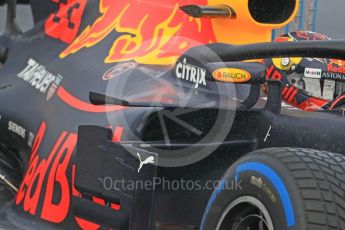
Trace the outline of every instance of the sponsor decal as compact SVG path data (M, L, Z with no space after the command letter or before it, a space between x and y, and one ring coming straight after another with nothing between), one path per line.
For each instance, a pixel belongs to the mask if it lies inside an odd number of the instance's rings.
M81 195L74 186L75 166L70 164L77 141L77 134L66 131L61 132L49 154L40 154L39 151L47 132L47 124L42 122L33 143L28 166L14 202L17 206L21 205L24 211L32 215L39 215L41 219L55 223L60 223L64 221L70 211L71 195L81 197ZM94 226L96 230L100 226L91 222L75 217L78 224L83 229L89 229ZM91 197L93 202L104 206L108 203L104 200L96 197ZM115 210L119 210L119 205L111 203L110 207ZM39 156L48 155L44 159Z
M337 59L330 59L330 60L329 64L333 64L339 66L345 66L345 61Z
M27 137L26 136L26 130L21 126L15 123L16 122L9 121L8 126L8 130L18 135L23 138Z
M155 163L155 158L152 156L150 156L143 160L142 161L141 156L138 152L137 155L140 162L138 170L138 173L140 173L140 171L144 165L153 164Z
M50 100L53 95L54 95L57 88L60 84L63 78L61 75L55 75L46 70L46 67L40 64L36 61L32 59L28 59L27 67L21 72L17 75L18 77L19 78L23 80L29 84L41 93L46 94L49 88L49 91L47 95L47 100Z
M123 73L133 69L137 66L137 64L133 62L128 62L130 63L122 63L115 66L110 69L103 75L102 79L106 81L116 77Z
M183 79L181 80L189 81L195 83L195 88L198 88L200 84L206 86L206 69L196 66L188 64L186 59L184 59L183 62L177 62L176 69L176 75L178 79Z
M182 0L166 0L162 6L162 0L142 1L133 0L119 1L99 0L99 16L92 24L88 25L64 51L60 54L60 58L65 58L83 49L93 47L101 42L115 31L120 34L114 41L108 53L107 57L105 52L105 63L114 63L132 60L142 64L169 65L174 64L179 56L187 50L194 46L202 44L208 44L216 41L211 19L198 19L187 17L185 13L178 8L187 3ZM192 4L201 5L208 5L208 1L204 0L195 0Z
M309 68L305 68L304 76L307 78L321 79L322 74L322 70L321 69Z
M50 14L48 18L45 23L45 33L49 36L60 40L66 43L71 43L76 37L80 27L82 18L87 0L50 0L59 5L59 10L55 13Z
M249 81L251 78L251 74L248 72L244 70L235 68L222 68L213 72L213 78L219 81L233 83L241 83Z
M48 100L46 101L48 101L52 98L61 82L63 78L61 75L57 75L55 80L50 87L48 91L46 99Z
M251 184L261 189L263 185L263 181L261 177L260 178L254 177L256 176L252 176L250 182Z
M244 162L237 166L236 170L237 178L240 178L240 174L246 172L255 172L263 176L262 190L265 192L272 202L277 202L279 198L283 206L286 220L288 228L292 227L296 223L295 218L295 211L294 211L290 194L284 182L278 174L273 169L266 165L260 162ZM260 185L258 178L253 178L254 184L259 183ZM274 188L277 194L277 196L272 192L271 188ZM267 181L271 182L266 184L264 180L269 180Z
M51 222L58 223L62 222L66 217L68 213L70 201L70 188L69 181L66 175L69 163L77 141L77 135L66 131L62 132L51 151L47 159L40 159L40 154L38 152L44 138L47 128L46 123L42 123L37 133L37 135L34 141L28 167L15 201L16 205L22 204L24 210L32 215L35 215L39 206L41 206L42 210L40 218ZM55 194L60 194L59 199L53 198ZM42 194L44 198L43 202L39 202ZM47 184L43 182L47 180Z
M281 62L283 66L288 66L290 63L290 59L288 58L282 58Z
M337 80L342 81L340 80L345 80L345 74L336 73L328 72L323 72L322 74L322 78L327 79L333 80Z
M327 68L328 72L343 74L345 74L345 66L340 66L332 64L328 64Z
M338 80L342 81L345 80L345 61L333 59L330 59L330 63L327 66L327 71L329 72L324 72L322 75L323 78L328 79L334 80Z

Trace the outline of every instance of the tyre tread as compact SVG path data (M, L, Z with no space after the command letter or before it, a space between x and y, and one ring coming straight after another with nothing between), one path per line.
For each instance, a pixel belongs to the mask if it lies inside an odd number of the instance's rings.
M318 229L345 229L345 156L329 152L316 150L295 148L274 148L262 150L266 153L281 161L290 171L297 185L304 204L304 209L307 221L307 229L313 230Z

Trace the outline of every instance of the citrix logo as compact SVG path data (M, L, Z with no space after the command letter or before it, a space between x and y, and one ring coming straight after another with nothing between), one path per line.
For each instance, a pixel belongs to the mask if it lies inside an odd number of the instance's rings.
M176 69L176 74L177 78L195 83L195 88L198 88L201 84L205 86L206 86L206 69L205 69L195 66L188 64L186 58L184 58L183 62L177 62Z

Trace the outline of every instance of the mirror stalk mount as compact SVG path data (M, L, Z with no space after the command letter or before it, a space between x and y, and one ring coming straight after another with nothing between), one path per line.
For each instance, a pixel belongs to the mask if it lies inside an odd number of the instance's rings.
M7 11L6 26L5 33L11 36L20 34L22 33L16 21L16 17L17 11L16 13L17 0L7 0Z
M237 17L235 12L231 7L226 5L210 6L187 5L186 5L179 8L188 15L195 18L233 18Z
M281 81L273 80L267 80L268 88L267 102L265 106L265 109L275 114L280 114L282 106L282 83Z
M8 52L8 48L5 47L0 45L0 64L4 64L7 58Z

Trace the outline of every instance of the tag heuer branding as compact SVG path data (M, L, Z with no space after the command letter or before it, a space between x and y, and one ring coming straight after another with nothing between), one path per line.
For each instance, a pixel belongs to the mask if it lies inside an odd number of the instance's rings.
M321 79L322 74L322 70L321 69L309 68L305 68L304 76L307 78Z
M183 79L181 80L189 81L195 83L195 88L198 88L200 84L206 86L206 69L205 69L195 66L188 64L186 59L184 59L183 62L177 62L176 71L176 75L178 79Z
M61 75L55 75L46 70L46 67L40 64L34 60L33 59L29 59L26 68L21 72L17 75L17 76L25 81L41 93L46 94L49 88L49 95L47 95L47 100L48 100L52 97L63 78Z
M251 74L248 72L244 70L235 68L222 68L213 72L213 78L218 81L233 83L243 83L249 81L251 78Z
M48 102L53 96L58 88L58 87L60 84L63 78L61 75L57 75L54 81L50 87L48 91L46 99L47 99Z

